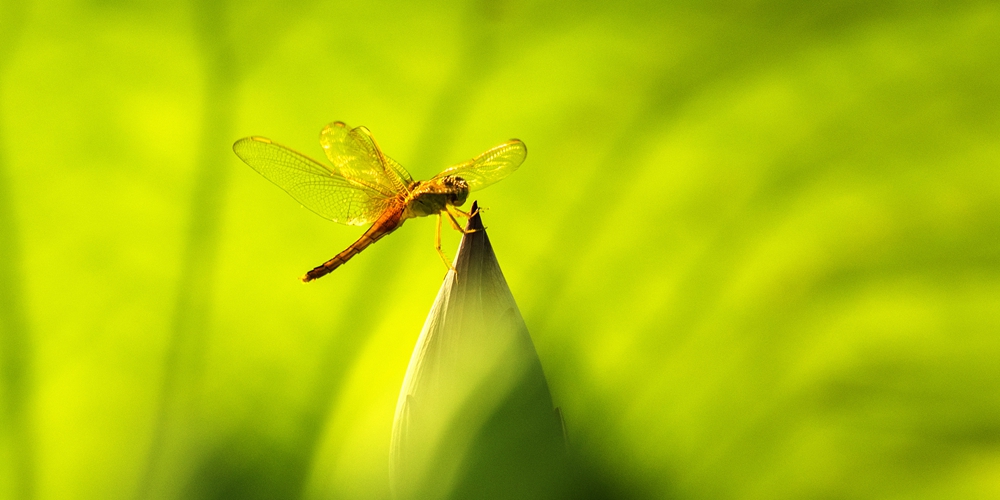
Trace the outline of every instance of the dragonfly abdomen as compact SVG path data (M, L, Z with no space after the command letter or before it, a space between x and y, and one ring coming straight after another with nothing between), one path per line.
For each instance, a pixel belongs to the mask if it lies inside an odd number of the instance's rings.
M301 278L303 282L308 282L324 276L335 270L376 241L398 228L403 223L402 210L392 210L387 212L381 217L354 243L331 259L309 271Z

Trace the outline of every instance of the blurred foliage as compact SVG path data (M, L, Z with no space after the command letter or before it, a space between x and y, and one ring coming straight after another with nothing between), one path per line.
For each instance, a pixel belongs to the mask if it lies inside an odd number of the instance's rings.
M318 131L332 119L369 127L387 152L421 179L513 136L526 141L529 159L514 176L481 193L491 240L530 331L590 492L610 498L997 498L1000 494L1000 199L1000 9L996 2L517 2L209 3L0 0L0 496L19 499L220 498L388 498L389 445L394 406L413 346L445 271L433 249L433 220L414 220L322 281L304 286L296 277L351 243L361 232L314 216L240 162L228 148L238 137L260 134L319 157Z

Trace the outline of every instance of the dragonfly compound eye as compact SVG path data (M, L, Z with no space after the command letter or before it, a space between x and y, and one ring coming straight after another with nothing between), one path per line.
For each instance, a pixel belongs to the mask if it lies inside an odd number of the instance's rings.
M459 177L449 177L449 186L451 189L450 203L456 206L460 206L464 204L469 194L469 185L465 180Z

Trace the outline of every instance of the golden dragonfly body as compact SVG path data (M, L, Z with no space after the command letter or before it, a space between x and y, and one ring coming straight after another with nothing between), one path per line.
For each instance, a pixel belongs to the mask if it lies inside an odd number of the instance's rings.
M447 266L451 267L441 249L440 232L442 214L446 215L453 226L462 231L455 217L470 215L457 208L466 202L470 191L481 189L502 179L517 169L526 157L526 146L519 140L513 139L488 150L476 157L448 168L429 180L416 182L404 168L382 152L366 127L351 128L342 122L334 122L324 127L319 139L331 164L323 164L307 156L262 137L253 136L238 140L233 146L234 152L252 168L284 190L303 205L323 217L336 222L353 225L371 224L367 231L354 243L331 259L309 271L301 279L307 282L317 279L331 272L376 241L398 228L408 218L434 215L438 216L436 248Z

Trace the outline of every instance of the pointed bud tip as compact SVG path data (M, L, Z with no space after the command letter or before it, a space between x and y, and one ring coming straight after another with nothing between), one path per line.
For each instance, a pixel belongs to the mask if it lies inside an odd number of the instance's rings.
M472 204L470 213L474 215L469 218L466 228L466 230L471 230L476 231L485 229L481 219L481 215L479 211L478 202L476 199Z

